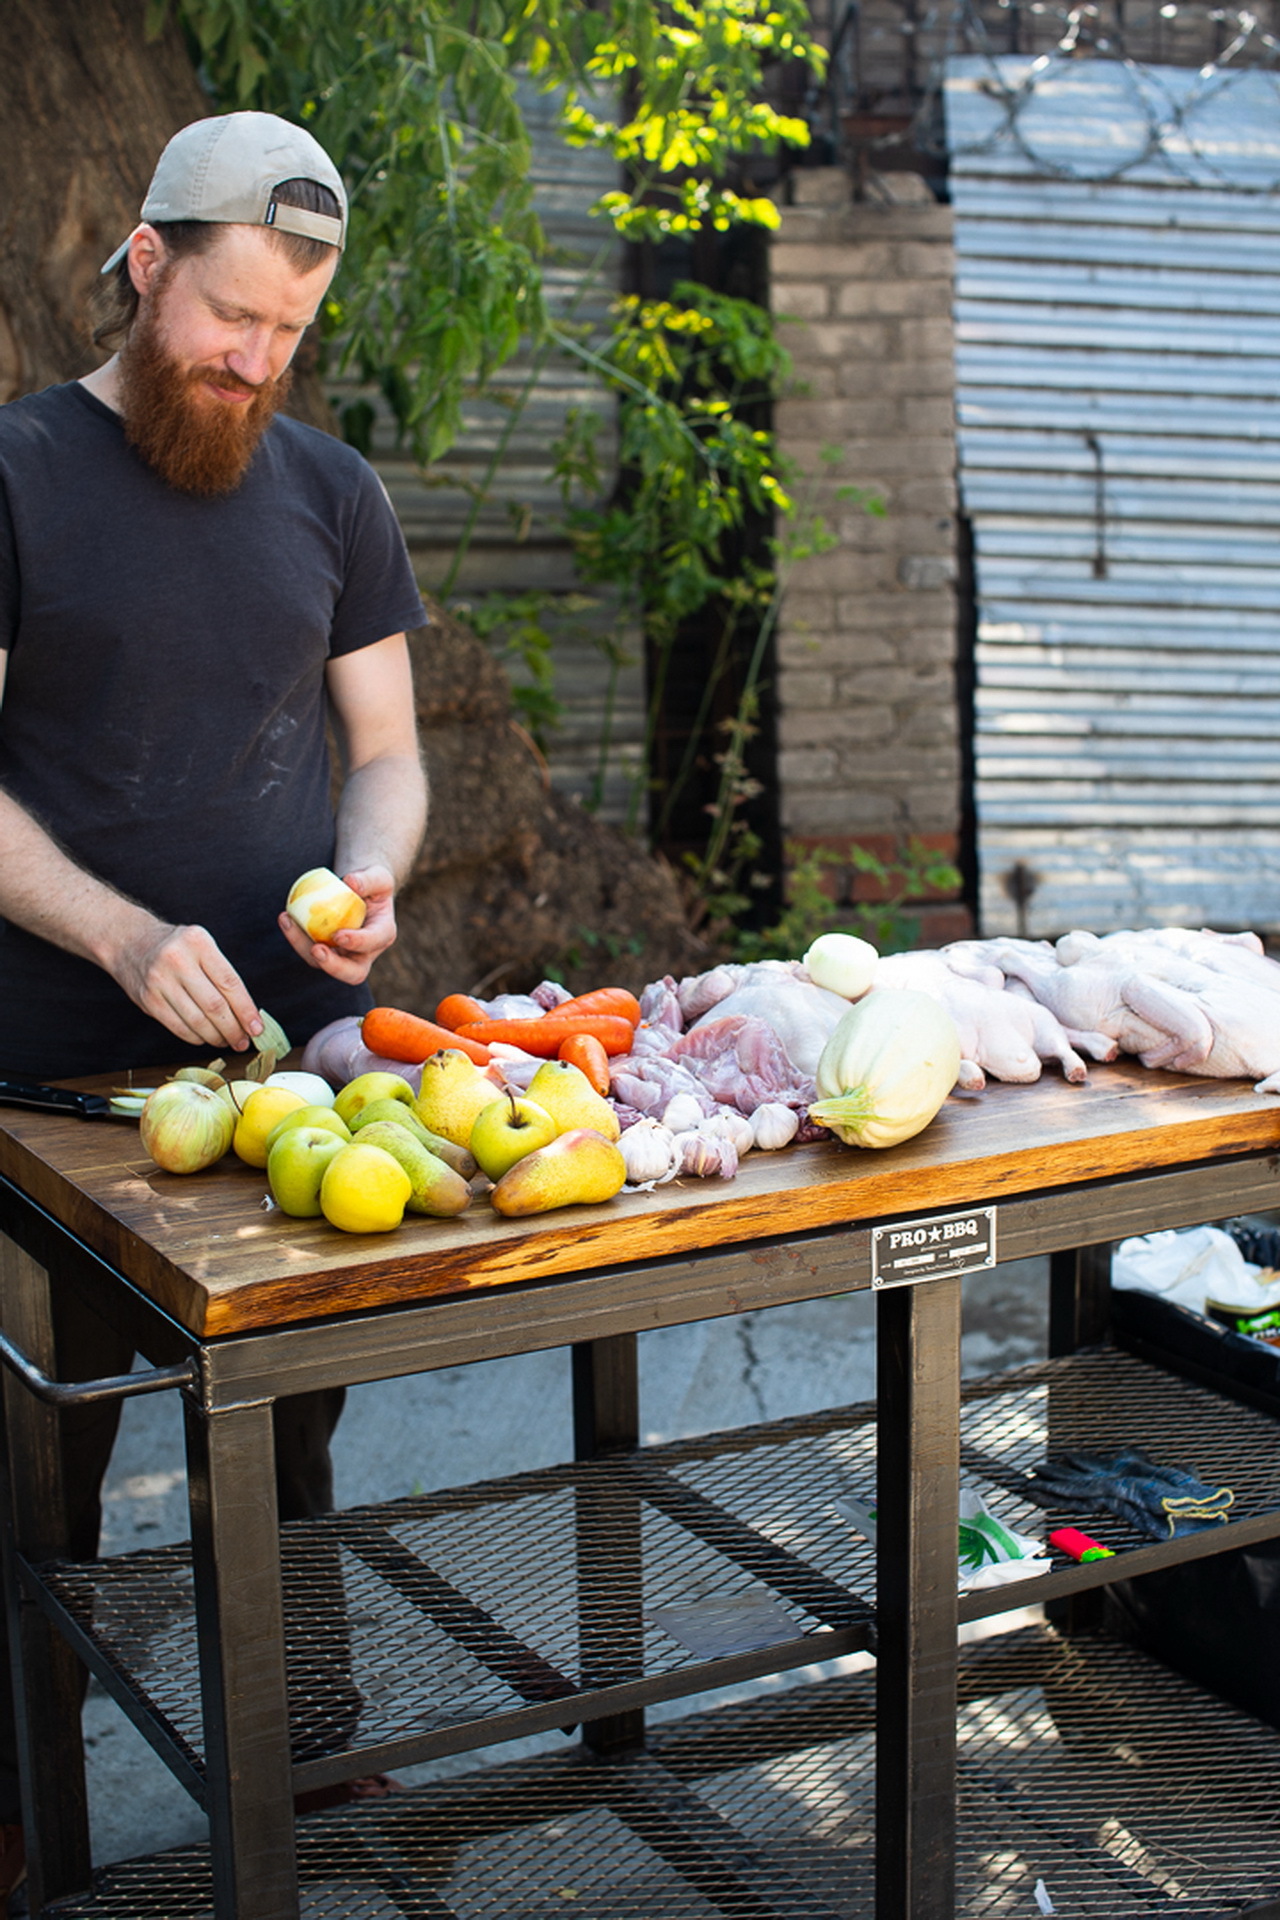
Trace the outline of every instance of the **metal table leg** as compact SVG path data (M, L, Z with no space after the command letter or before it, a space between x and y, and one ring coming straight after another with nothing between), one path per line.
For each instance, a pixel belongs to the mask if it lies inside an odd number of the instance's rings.
M1063 1357L1104 1339L1109 1323L1112 1243L1057 1250L1050 1255L1049 1329L1048 1350L1051 1358ZM1101 1587L1049 1601L1044 1610L1049 1623L1065 1636L1097 1630L1103 1621L1106 1601L1105 1589ZM1048 1398L1046 1454L1078 1445L1073 1404L1064 1422L1051 1384Z
M577 1494L577 1546L581 1685L585 1688L609 1679L643 1677L643 1580L640 1500L626 1491L579 1487ZM575 1457L588 1460L615 1448L635 1448L639 1437L638 1355L636 1335L625 1334L575 1345L572 1350ZM589 1720L581 1729L584 1744L605 1755L643 1746L645 1729L643 1708Z
M1058 1250L1050 1255L1049 1357L1061 1357L1103 1339L1109 1323L1111 1242L1098 1245Z
M186 1421L195 1592L207 1768L207 1795L217 1920L296 1920L299 1910L271 1402L261 1402L208 1415L187 1402Z
M5 1578L10 1620L19 1624L9 1646L18 1743L23 1775L23 1821L27 1844L29 1902L32 1913L40 1913L48 1902L88 1889L92 1877L81 1724L82 1674L75 1653L20 1586L16 1556L34 1563L67 1556L69 1540L57 1409L35 1398L11 1376L4 1379L3 1394L7 1449L3 1511ZM11 1240L0 1235L0 1280L4 1331L47 1371L55 1369L49 1274Z
M876 1913L885 1920L949 1920L955 1911L958 1513L961 1280L957 1277L886 1289L879 1294L878 1319L876 1809Z

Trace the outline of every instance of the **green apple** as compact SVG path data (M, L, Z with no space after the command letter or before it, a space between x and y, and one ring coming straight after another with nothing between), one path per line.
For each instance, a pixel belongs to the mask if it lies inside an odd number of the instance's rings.
M344 1121L331 1107L322 1105L309 1105L292 1109L279 1119L267 1135L266 1148L268 1155L279 1138L286 1130L300 1126L324 1128L336 1134L345 1142L351 1139L351 1132Z
M312 1125L292 1127L281 1132L268 1153L266 1167L268 1182L273 1197L282 1211L294 1217L311 1218L321 1216L320 1190L323 1176L330 1161L350 1143L330 1127Z
M558 1131L557 1123L547 1111L531 1099L510 1093L480 1110L472 1126L469 1143L470 1149L482 1171L495 1182L521 1159L554 1139Z
M358 1076L339 1089L334 1101L334 1109L349 1127L353 1115L375 1100L390 1099L413 1106L415 1096L412 1087L400 1074L383 1071L373 1071Z

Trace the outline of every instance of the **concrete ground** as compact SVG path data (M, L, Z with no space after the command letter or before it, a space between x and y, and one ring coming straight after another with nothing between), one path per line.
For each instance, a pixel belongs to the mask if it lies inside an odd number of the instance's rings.
M571 1457L569 1358L564 1349L353 1389L334 1442L337 1502L345 1507L554 1463ZM647 1334L641 1337L641 1407L645 1440L660 1441L874 1397L874 1309L870 1294L860 1293ZM86 1702L85 1721L94 1858L100 1864L202 1838L204 1818L116 1706L94 1685ZM106 1488L103 1553L124 1552L186 1538L187 1528L180 1416L176 1395L160 1395L128 1402ZM968 1374L1000 1370L1044 1355L1047 1331L1047 1260L1018 1261L965 1280L964 1365ZM475 1767L478 1755L468 1754L402 1772L407 1784ZM791 1684L849 1663L755 1683L739 1693ZM564 1742L553 1733L501 1749L504 1757ZM656 1711L654 1718L690 1711L687 1700Z

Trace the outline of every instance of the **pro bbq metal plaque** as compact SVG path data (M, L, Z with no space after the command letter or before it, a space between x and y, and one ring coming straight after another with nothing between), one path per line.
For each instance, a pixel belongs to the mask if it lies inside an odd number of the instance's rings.
M874 1289L918 1283L996 1266L996 1207L983 1208L913 1220L871 1229L872 1285Z

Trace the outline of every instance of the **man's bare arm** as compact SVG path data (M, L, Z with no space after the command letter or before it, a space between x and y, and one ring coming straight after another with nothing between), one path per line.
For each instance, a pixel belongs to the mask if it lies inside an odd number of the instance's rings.
M393 944L396 936L394 897L411 873L426 823L427 791L416 731L412 677L406 637L401 633L330 662L327 671L328 689L343 752L345 779L338 810L335 870L367 902L364 926L339 932L333 945L309 942L286 913L280 915L280 927L295 950L316 968L350 984L365 980L375 958Z
M103 968L141 1009L186 1043L242 1051L262 1026L252 998L207 931L199 926L172 926L81 868L16 800L0 790L0 914L27 931ZM0 700L2 696L8 654L0 651Z

